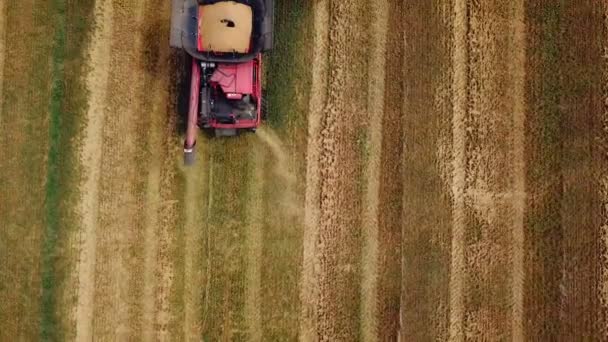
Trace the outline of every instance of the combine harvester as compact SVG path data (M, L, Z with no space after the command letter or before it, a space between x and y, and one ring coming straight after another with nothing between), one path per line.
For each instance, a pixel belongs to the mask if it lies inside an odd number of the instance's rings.
M194 163L194 150L199 128L214 132L216 136L233 136L243 131L255 132L264 114L262 87L262 53L272 49L273 41L273 28L274 0L237 0L233 1L215 0L172 0L172 11L170 45L175 48L184 49L192 58L192 68L189 106L186 135L184 146L184 162L188 165Z

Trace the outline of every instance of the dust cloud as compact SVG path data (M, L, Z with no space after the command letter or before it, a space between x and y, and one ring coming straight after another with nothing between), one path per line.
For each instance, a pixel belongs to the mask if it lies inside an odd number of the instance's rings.
M267 127L262 127L256 132L256 136L266 145L267 149L271 154L275 165L271 168L273 182L282 190L278 192L278 198L275 199L278 203L282 215L290 219L297 219L302 217L303 206L299 205L296 192L296 184L297 178L294 171L290 166L289 153L285 150L284 145L281 140L271 128Z

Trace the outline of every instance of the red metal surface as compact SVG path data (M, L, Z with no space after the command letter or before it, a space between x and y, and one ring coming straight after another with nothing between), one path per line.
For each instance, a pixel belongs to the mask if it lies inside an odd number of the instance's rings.
M251 68L251 77L248 86L251 88L249 94L252 94L257 99L257 118L253 120L239 120L234 124L222 124L213 119L210 120L208 124L212 128L242 129L257 128L261 122L261 105L262 101L261 97L262 95L261 76L263 71L262 68L262 57L259 53L258 56L251 61L243 64L248 64L247 68Z
M256 128L260 125L261 119L261 86L262 64L261 54L251 61L244 63L244 67L239 64L225 64L228 70L232 70L234 78L228 86L236 88L239 81L244 79L248 83L240 85L243 92L238 94L252 94L255 98L257 102L257 118L252 120L238 120L233 124L223 124L212 118L209 119L208 126L212 128L235 129L245 129ZM198 119L201 73L201 67L198 60L193 59L192 64L192 72L188 115L186 137L184 144L184 148L189 150L194 147L198 133ZM239 74L238 69L247 74L246 76ZM230 76L227 81L231 81Z
M198 111L200 91L200 78L201 68L197 60L193 58L192 63L192 72L190 92L190 96L188 117L186 135L186 139L184 145L185 150L193 148L196 142L196 138L198 133Z
M210 123L210 127L214 128L227 129L244 129L255 128L259 126L259 121L257 120L239 120L234 124L225 124L219 123L215 120L211 120Z
M262 114L262 86L261 79L263 74L262 63L262 54L258 54L256 60L255 69L254 92L255 97L256 95L257 103L257 114L256 127L260 126Z
M254 60L236 64L228 64L222 63L218 65L210 80L211 83L216 83L221 87L225 94L253 94L255 85L254 84L253 76L254 70Z

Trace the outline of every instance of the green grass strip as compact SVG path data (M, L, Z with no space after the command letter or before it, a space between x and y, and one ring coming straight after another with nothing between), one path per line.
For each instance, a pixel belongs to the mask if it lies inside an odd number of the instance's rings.
M54 36L54 42L52 50L51 95L49 107L50 118L49 123L49 148L47 166L47 180L45 198L46 229L44 235L42 250L42 291L40 337L42 341L57 340L57 318L55 314L56 299L55 294L55 261L60 225L60 197L59 193L60 179L61 144L62 106L65 95L64 68L66 37L66 11L65 0L54 0L52 8L55 29Z

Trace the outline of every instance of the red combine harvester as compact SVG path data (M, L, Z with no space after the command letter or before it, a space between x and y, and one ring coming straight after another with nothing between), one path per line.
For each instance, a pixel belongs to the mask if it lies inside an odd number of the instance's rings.
M170 42L171 47L183 49L192 57L192 66L189 107L186 134L184 145L184 160L187 165L194 162L194 150L199 128L215 132L215 136L233 136L242 131L255 131L264 115L262 103L263 99L261 80L262 74L262 53L272 49L273 41L273 28L274 0L173 0L172 5L171 33Z

